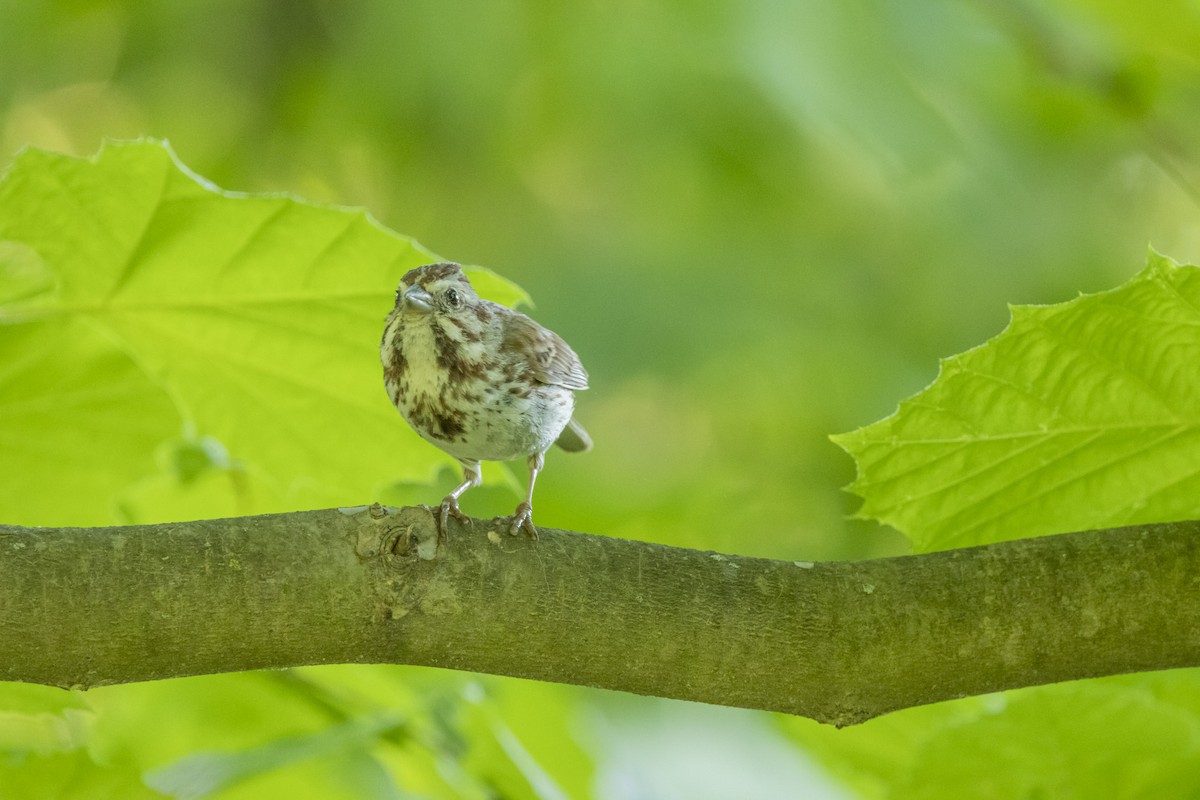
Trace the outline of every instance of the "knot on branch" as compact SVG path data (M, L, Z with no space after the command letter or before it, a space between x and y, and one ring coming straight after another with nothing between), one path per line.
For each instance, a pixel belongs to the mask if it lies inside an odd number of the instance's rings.
M342 513L364 518L363 523L357 526L355 532L355 552L360 560L365 561L381 558L388 563L396 558L417 558L424 561L431 561L436 557L438 546L438 532L435 518L428 507L390 507L375 503L370 506L341 509Z

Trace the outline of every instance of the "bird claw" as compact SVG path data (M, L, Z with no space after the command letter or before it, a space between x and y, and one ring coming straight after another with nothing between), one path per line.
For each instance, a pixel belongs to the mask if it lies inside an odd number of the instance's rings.
M442 502L439 508L439 512L437 517L439 530L439 537L444 540L448 538L448 520L451 515L457 520L464 525L468 526L472 523L470 517L460 510L457 499L451 496L447 496Z
M523 530L531 539L536 540L539 538L537 530L532 521L532 509L530 504L526 502L521 502L517 507L513 515L509 520L509 534L514 536L519 534Z

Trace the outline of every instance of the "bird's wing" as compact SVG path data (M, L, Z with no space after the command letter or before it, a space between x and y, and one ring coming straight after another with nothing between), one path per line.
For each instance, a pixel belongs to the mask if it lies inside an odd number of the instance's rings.
M542 383L556 385L575 390L588 389L588 376L578 356L561 337L522 314L514 312L508 318L505 333L504 345L518 350L526 359L534 371L535 378Z

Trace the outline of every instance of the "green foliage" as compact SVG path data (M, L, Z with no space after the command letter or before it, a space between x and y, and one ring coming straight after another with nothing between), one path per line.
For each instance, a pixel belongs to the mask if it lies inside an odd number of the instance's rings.
M1200 380L1193 366L1200 361L1200 268L1178 265L1152 252L1148 267L1124 286L1057 305L1013 307L1010 327L983 346L944 360L936 382L901 405L897 414L863 429L833 438L859 462L859 477L850 488L865 499L861 513L907 532L917 549L924 551L1069 531L1195 518L1200 514Z
M73 752L31 757L25 760L0 761L0 786L4 789L6 797L54 800L163 800L166 796L145 787L138 771L130 768L108 767L96 763L82 749Z
M391 477L428 478L441 457L407 435L381 391L373 343L399 272L432 256L356 212L219 192L184 171L163 144L112 144L90 161L28 151L0 184L1 349L7 347L0 401L9 424L0 428L0 468L17 491L2 495L0 510L11 519L100 522L105 513L151 518L354 498ZM1200 272L1153 255L1146 271L1119 289L1056 306L1016 308L1011 328L988 344L945 362L940 379L893 417L838 440L859 458L866 512L911 531L921 548L955 543L955 513L979 520L966 544L1037 532L1190 513L1186 437L1194 386L1185 367L1196 355ZM399 797L404 790L437 796L558 798L587 792L588 754L541 729L551 717L560 730L571 722L529 702L506 701L466 678L421 689L410 669L335 667L109 688L83 696L40 687L0 685L0 784L76 797ZM1135 682L1039 689L997 702L975 699L901 713L837 734L793 719L782 728L865 796L946 797L970 783L984 796L1087 796L1105 786L1130 799L1197 782L1189 761L1200 747L1195 680L1183 673L1156 695ZM474 271L480 291L510 303L528 301L521 291L489 271ZM48 499L64 475L77 482L82 503L64 509ZM1104 734L1106 720L1120 718L1145 728L1132 742ZM151 710L170 705L171 726L147 738ZM1145 473L1158 480L1157 506L1141 497ZM1045 714L1074 720L1071 729L1038 727ZM1047 486L1055 491L1053 509L1029 498ZM397 482L384 493L395 498L408 491Z
M185 171L163 143L110 143L95 159L81 160L29 149L10 168L0 188L0 310L0 417L0 479L13 490L0 499L0 517L25 524L92 524L110 521L114 499L123 488L122 512L135 521L154 521L181 513L173 491L213 472L190 504L212 515L360 502L392 479L427 479L444 458L406 429L382 391L377 355L363 343L377 341L398 279L408 268L437 259L411 241L384 229L363 212L309 205L287 197L254 197L221 192ZM509 304L527 299L519 289L485 270L471 273L483 293ZM78 487L69 504L53 503L56 485Z
M139 771L127 765L115 765L95 759L86 749L95 721L95 714L82 695L46 687L0 682L0 796L7 798L84 798L100 800L137 800L163 797L144 786Z
M891 524L908 534L917 550L933 550L1057 532L1196 517L1200 386L1193 368L1200 356L1200 267L1182 266L1151 251L1147 268L1121 287L1056 305L1014 307L1009 328L983 345L943 361L938 379L887 419L833 439L856 458L860 474L851 488L865 500L860 514ZM1200 715L1200 676L1191 670L1024 690L1007 696L967 700L892 715L831 738L801 720L783 725L867 797L948 798L971 786L971 797L1151 798L1200 794Z
M163 143L111 143L93 160L27 150L0 183L0 470L0 520L29 524L102 524L118 517L146 521L280 510L297 506L360 502L396 479L428 479L446 458L410 433L385 396L375 347L400 274L436 257L356 211L309 205L287 197L254 197L221 192L185 171ZM436 796L485 796L468 773L449 783L437 775L438 746L405 740L396 717L380 717L369 702L327 697L328 670L311 681L267 680L251 675L215 676L200 695L161 685L116 688L80 696L42 687L0 684L0 788L50 797L158 797L146 784L174 797L393 797L399 796L394 774ZM509 769L504 783L524 789L531 762L511 733L499 736L484 772ZM520 289L486 269L469 270L479 293L509 305L529 301ZM458 730L456 704L436 713L410 701L405 708L417 729ZM147 739L148 714L171 706L170 733ZM70 486L71 503L58 502L62 486ZM379 748L412 752L371 755ZM199 701L189 714L184 695ZM162 701L137 700L166 691Z
M1004 325L1002 299L1048 302L1116 283L1148 240L1194 263L1200 256L1196 222L1200 13L1194 3L1008 2L911 6L726 0L681 4L448 4L434 0L343 4L201 1L186 3L0 3L0 164L29 144L87 156L105 136L167 135L192 167L225 185L355 204L452 256L495 266L536 288L540 314L581 352L597 387L580 401L598 447L585 459L555 459L539 484L539 515L565 527L778 558L846 558L900 551L895 532L845 520L851 463L824 436L877 418L929 381L936 354L956 353ZM0 324L0 520L82 524L222 515L344 501L336 486L290 483L315 457L270 475L252 450L255 428L225 419L217 397L182 397L153 370L166 339L137 354L104 313ZM360 667L298 671L306 680L286 690L252 674L89 691L83 728L64 727L64 711L25 704L15 737L31 749L0 769L0 796L53 797L72 774L83 775L65 797L102 797L101 781L167 767L197 753L237 754L393 709L409 716L420 735L367 748L405 790L423 797L487 797L494 778L515 797L530 797L456 675ZM924 742L950 740L984 712L968 701L902 712L842 732L779 719L818 760L864 797L904 797ZM488 681L485 701L571 798L589 796L600 753L573 741L603 718L610 696L513 681ZM1054 753L1008 747L1058 731L1066 751L1092 733L1056 715L1024 713L924 762L923 779L968 762L961 779L1046 772ZM378 497L428 503L451 478L435 451L414 452L395 412L392 431L357 455L353 504L390 479ZM333 754L256 776L221 793L226 797L335 797L352 791L358 755ZM310 443L337 459L351 449L328 397L301 401L265 374L240 385L271 387L270 403L291 417ZM0 234L0 307L23 304L58 292L45 255ZM376 423L388 416L371 349L393 288L381 279L361 311L363 383L345 401L382 404ZM1153 674L1120 681L1195 714L1200 692L1192 672L1176 673L1168 688ZM1142 722L1163 719L1156 703L1106 703L1093 728L1153 735ZM66 232L64 257L81 248L106 262L107 233L85 219ZM1108 761L1172 767L1114 736L1105 743ZM277 353L281 370L313 369L307 346ZM44 233L61 228L47 209L17 209ZM1093 762L1078 760L1058 772L1088 788ZM657 703L640 718L645 729L675 706ZM248 374L220 359L213 381ZM1188 764L1169 714L1170 752ZM32 753L75 743L85 734L89 749ZM109 213L134 214L114 193ZM304 277L289 267L259 280ZM998 536L1034 533L1003 522ZM154 315L129 317L147 334ZM191 385L198 367L176 364ZM256 415L253 403L223 412ZM208 328L190 313L192 335ZM197 358L206 341L183 344ZM427 485L437 463L442 486Z
M780 719L781 729L817 754L866 798L900 797L939 800L967 796L984 800L1005 800L1016 797L1074 799L1101 797L1125 800L1194 796L1200 789L1200 718L1196 708L1197 683L1193 670L1072 683L957 701L886 716L830 736L808 720Z
M222 791L254 777L302 762L354 749L361 750L381 736L404 729L399 718L381 717L376 719L363 718L325 728L311 735L279 738L258 747L230 753L204 753L191 755L166 767L146 773L146 783L153 788L182 800L198 800L219 795ZM359 751L362 763L355 767L358 798L396 798L400 795L382 767ZM375 773L368 778L367 771Z
M178 435L181 419L169 399L131 357L87 320L31 321L20 326L6 325L0 330L0 415L6 423L0 428L0 475L7 489L0 497L3 516L9 521L50 524L100 524L113 520L117 496L138 478L155 470L153 452L165 436ZM63 503L60 487L70 487L70 500Z
M77 695L48 687L0 682L0 753L10 754L17 753L43 755L59 752L69 752L79 747L85 739L91 719L88 705Z
M445 678L414 669L365 666L299 668L288 672L210 676L94 690L84 695L49 688L0 683L0 796L7 798L219 798L233 800L268 797L315 798L322 800L407 797L488 798L498 789L507 797L567 798L554 773L580 756L561 735L535 746L549 759L543 767L522 740L544 734L545 713L522 723L530 710L520 696L509 698L467 675ZM515 719L522 730L513 729L503 718Z
M1142 689L1097 682L1072 684L1017 693L998 710L959 725L948 726L923 742L899 793L915 800L932 800L953 797L970 785L973 798L1001 800L1017 797L1039 797L1073 800L1102 797L1118 800L1195 796L1200 790L1200 770L1195 763L1200 753L1200 717L1154 698Z

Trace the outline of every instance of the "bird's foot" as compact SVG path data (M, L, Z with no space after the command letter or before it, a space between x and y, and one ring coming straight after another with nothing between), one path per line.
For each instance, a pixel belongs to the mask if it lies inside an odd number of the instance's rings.
M526 502L522 502L517 507L512 517L508 519L509 525L509 534L516 536L523 530L531 539L535 540L539 539L537 530L532 521L532 508L530 504Z
M468 526L471 524L471 518L460 510L457 500L454 496L448 495L443 500L439 508L439 512L437 516L439 532L439 538L445 541L448 537L448 520L451 515L461 523Z

